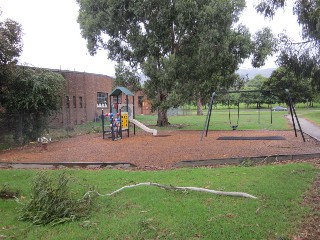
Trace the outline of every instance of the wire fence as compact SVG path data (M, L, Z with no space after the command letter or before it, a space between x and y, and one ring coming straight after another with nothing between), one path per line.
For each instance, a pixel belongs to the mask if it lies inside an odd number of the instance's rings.
M20 113L0 113L0 144L15 145L21 145L31 140L34 141L39 137L39 133L43 131L43 130L46 125L47 118L39 114L33 113L26 114Z
M18 121L23 117L19 114L1 113L0 114L0 143L3 144L15 144L22 143L21 134L19 137L19 132L22 133L23 129L22 125L22 121Z
M182 107L175 108L171 108L167 111L167 115L170 116L186 116L197 115L197 107L195 106L180 106ZM206 107L203 107L203 110L204 112L208 110L207 109Z

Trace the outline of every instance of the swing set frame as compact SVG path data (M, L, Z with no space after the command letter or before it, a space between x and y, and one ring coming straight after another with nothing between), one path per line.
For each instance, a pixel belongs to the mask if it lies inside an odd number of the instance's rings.
M272 94L272 92L278 92L283 91L287 94L288 100L288 104L290 111L291 119L293 124L295 135L295 137L298 137L297 132L297 128L298 127L300 131L303 140L305 143L305 138L298 118L294 107L293 104L292 98L288 89L284 89L286 90L247 90L227 91L217 91L213 92L211 96L210 101L204 126L201 136L201 141L203 140L204 134L207 138L209 126L211 118L212 109L214 101L214 97L218 94L243 93L242 92L248 93L253 92L267 93ZM239 117L240 113L239 106L239 101L238 104L238 116L237 125L232 126L231 122L230 109L229 107L229 123L233 130L235 130L238 126ZM271 122L272 120L272 114L271 116ZM297 127L296 126L296 122L297 123Z

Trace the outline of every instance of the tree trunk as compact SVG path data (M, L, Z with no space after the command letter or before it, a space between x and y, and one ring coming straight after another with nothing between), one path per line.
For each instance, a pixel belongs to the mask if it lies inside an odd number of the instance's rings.
M197 114L198 116L203 115L202 103L200 94L198 94L197 105Z
M168 120L167 114L167 110L162 109L158 108L158 113L157 126L168 126L170 124Z
M168 120L167 113L167 108L161 106L161 103L165 103L167 99L167 95L166 91L164 91L160 90L158 96L158 101L160 102L160 106L158 108L158 113L157 126L161 126L160 127L171 125L170 124Z

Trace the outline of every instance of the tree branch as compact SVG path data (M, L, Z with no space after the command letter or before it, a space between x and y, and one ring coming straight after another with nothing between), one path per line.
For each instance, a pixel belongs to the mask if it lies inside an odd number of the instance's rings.
M128 185L120 188L110 193L106 194L100 194L99 192L95 191L89 191L85 193L82 199L86 197L86 196L90 196L91 193L97 194L99 196L111 196L120 192L126 189L131 188L142 186L155 186L164 189L168 190L185 191L194 191L210 193L218 195L236 196L249 198L256 199L258 198L254 196L243 192L228 192L212 190L204 188L194 187L178 187L165 185L157 183L147 182L142 182L144 183L140 183L132 185Z

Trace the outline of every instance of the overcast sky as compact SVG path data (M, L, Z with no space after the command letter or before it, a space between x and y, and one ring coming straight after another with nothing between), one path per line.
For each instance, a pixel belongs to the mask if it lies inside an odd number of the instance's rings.
M110 76L114 76L114 63L107 59L107 52L102 50L94 57L90 56L86 47L86 41L81 37L79 25L77 22L78 10L79 8L75 0L0 0L0 7L2 11L2 19L9 18L18 22L22 25L24 34L23 39L24 46L22 54L20 58L20 63L37 67L41 67L55 69L82 71L93 73L105 74ZM285 11L279 10L275 18L271 21L265 19L256 13L253 6L258 2L255 0L247 0L247 8L240 20L250 29L252 34L263 27L271 27L276 35L285 30L292 37L296 39L299 38L299 27L296 22L296 17L292 15L292 5L286 7ZM271 68L275 67L274 58L267 61L265 68ZM250 68L250 61L246 61L240 68Z

